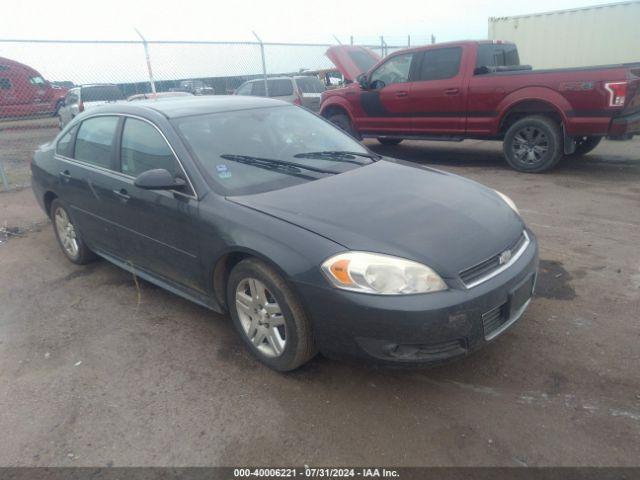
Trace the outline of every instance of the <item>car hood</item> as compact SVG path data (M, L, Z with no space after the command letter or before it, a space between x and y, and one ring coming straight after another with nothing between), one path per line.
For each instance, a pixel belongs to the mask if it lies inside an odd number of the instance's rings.
M329 48L325 54L334 64L342 74L346 81L354 81L358 75L366 72L380 60L380 55L365 47L348 45L337 45Z
M524 228L522 220L493 190L458 176L397 160L382 160L370 165L327 178L271 192L228 198L232 201L281 219L323 236L351 250L385 253L428 264L446 278L456 278L459 272L511 247L521 235Z

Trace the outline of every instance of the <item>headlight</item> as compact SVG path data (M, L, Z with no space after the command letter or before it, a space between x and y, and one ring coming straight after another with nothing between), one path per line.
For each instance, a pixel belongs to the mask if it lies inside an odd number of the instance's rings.
M334 286L341 289L373 294L390 295L425 293L446 290L447 286L438 274L428 267L416 262L387 255L362 252L348 252L333 256L322 264L322 271Z
M504 201L505 203L519 215L519 211L516 205L511 198L504 194L496 190L494 190Z

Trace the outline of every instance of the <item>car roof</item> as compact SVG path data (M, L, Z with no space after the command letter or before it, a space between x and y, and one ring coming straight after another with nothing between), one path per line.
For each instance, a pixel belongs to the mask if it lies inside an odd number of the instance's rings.
M133 102L111 104L91 109L91 113L118 113L143 115L152 111L157 112L168 118L178 118L187 116L217 113L258 108L284 106L290 106L291 104L283 101L270 98L245 96L225 95L218 96L197 96L175 97L170 101L158 102L152 99Z

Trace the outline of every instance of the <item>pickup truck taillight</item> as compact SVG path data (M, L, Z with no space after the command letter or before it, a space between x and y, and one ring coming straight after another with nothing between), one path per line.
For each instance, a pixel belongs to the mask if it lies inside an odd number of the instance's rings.
M609 82L605 83L605 88L609 93L609 106L613 107L617 107L624 106L626 97L627 85L627 81L623 82Z

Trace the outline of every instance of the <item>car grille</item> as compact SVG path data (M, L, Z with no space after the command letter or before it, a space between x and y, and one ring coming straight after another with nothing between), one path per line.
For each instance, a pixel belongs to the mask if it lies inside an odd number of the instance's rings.
M529 238L525 231L519 238L510 248L503 252L498 253L488 259L461 272L460 273L460 278L467 288L471 288L487 280L506 268L519 257L529 244ZM509 252L511 258L506 263L501 263L500 258L505 252Z
M504 324L507 319L506 309L507 305L506 303L490 310L482 315L483 326L484 330L485 337L488 337L493 332Z

